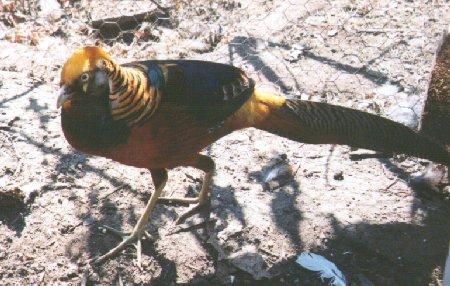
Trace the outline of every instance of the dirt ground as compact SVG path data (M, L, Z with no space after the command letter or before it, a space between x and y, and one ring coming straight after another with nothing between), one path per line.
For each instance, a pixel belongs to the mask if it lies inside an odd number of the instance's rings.
M158 205L147 226L152 238L143 244L143 267L136 266L136 251L130 247L121 255L98 266L89 266L88 260L105 252L118 243L119 239L102 231L103 224L127 231L134 226L153 189L149 172L80 153L68 146L61 131L56 99L61 65L74 49L83 45L100 43L120 62L143 59L185 58L211 60L236 65L248 72L262 88L270 88L288 96L343 105L383 115L417 128L436 49L450 15L446 1L258 1L161 1L164 11L147 1L0 1L0 285L81 285L320 285L315 276L302 270L293 262L301 251L315 252L334 262L344 272L351 285L440 285L450 234L450 192L445 168L421 159L399 156L392 158L369 151L340 146L300 144L253 129L236 132L223 138L204 151L214 158L217 168L212 189L210 211L194 217L179 227L174 227L173 222L187 207ZM202 173L191 168L175 168L169 172L166 195L193 196L199 191ZM115 28L101 26L133 14L136 28L121 24ZM138 13L157 10L159 17L138 20Z

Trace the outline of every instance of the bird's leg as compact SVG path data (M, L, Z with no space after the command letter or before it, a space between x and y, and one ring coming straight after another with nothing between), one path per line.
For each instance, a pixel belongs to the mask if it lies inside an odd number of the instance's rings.
M161 202L188 204L197 204L177 219L175 223L178 224L182 222L189 217L196 213L208 202L210 185L214 174L215 168L215 164L213 160L208 156L200 155L194 163L189 165L205 172L205 173L200 193L196 198L165 197L160 197L158 201Z
M175 224L179 224L185 221L186 219L200 211L203 207L209 205L209 191L214 171L210 171L205 173L204 179L203 181L202 188L197 198L195 198L197 202L197 204L181 215L175 222Z
M105 254L93 260L94 263L97 264L101 263L120 252L128 245L136 243L138 265L141 266L141 240L143 235L148 235L145 230L149 217L158 200L159 197L166 183L167 179L167 171L164 169L159 169L157 170L151 170L152 179L155 186L155 191L151 196L143 213L140 217L132 232L130 233L121 232L113 229L109 227L105 227L106 230L110 231L115 234L123 237L123 241L116 246Z

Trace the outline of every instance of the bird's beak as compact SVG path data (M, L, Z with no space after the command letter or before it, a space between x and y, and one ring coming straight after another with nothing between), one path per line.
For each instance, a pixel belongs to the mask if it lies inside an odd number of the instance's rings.
M67 85L62 85L60 89L59 94L57 101L57 108L59 109L63 105L65 101L71 98L72 94L69 89Z

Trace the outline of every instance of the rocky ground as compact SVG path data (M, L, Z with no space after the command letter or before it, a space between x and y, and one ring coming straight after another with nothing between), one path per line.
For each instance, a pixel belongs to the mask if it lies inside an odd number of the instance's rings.
M273 89L288 96L343 105L387 116L417 128L436 49L450 15L444 1L245 1L158 1L164 10L147 1L1 1L0 12L0 284L13 285L39 284L168 285L187 283L197 285L259 285L263 284L318 285L314 276L301 270L294 262L296 255L304 251L319 253L337 264L353 285L440 285L450 234L449 186L445 182L446 170L423 160L401 156L390 158L368 151L339 146L299 144L253 129L237 132L221 139L205 151L216 160L217 170L212 189L210 214L203 213L175 229L172 223L186 207L159 205L147 226L153 238L145 243L142 269L135 264L135 251L131 248L103 265L92 267L86 262L114 246L120 240L100 230L103 224L126 230L134 225L153 189L148 171L124 166L102 158L86 156L70 148L62 135L56 97L60 66L74 49L85 44L101 44L120 62L149 58L193 58L230 63L243 68L264 88ZM202 173L191 168L176 168L170 172L165 194L193 196L199 190ZM119 21L115 28L104 24ZM136 15L149 11L147 18Z

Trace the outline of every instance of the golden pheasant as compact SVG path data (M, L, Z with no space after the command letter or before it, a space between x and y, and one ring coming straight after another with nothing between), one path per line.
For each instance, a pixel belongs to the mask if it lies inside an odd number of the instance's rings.
M89 154L106 157L124 164L150 170L155 189L136 225L120 244L95 261L100 262L116 254L129 244L137 242L139 246L152 210L158 201L182 202L202 205L208 198L209 185L214 171L214 162L210 157L199 154L201 150L231 132L249 127L255 127L300 142L315 144L342 144L379 151L403 153L450 165L450 155L444 146L428 136L416 132L396 122L368 113L329 104L290 99L256 89L253 80L247 77L243 71L233 66L203 61L184 60L144 61L120 65L99 47L84 47L74 52L64 65L61 74L61 91L56 105L62 108L61 115L62 129L67 140L74 148ZM169 198L161 197L167 178L167 170L177 166L192 166L205 172L202 188L197 198ZM192 211L180 217L184 220ZM140 247L138 247L138 261L140 257Z

